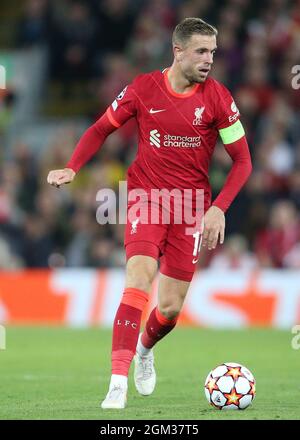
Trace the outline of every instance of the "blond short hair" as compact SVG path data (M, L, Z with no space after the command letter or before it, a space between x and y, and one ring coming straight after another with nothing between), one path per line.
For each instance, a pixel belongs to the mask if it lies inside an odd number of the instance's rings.
M173 44L186 44L193 34L205 35L212 36L217 36L218 34L217 29L200 18L190 17L191 18L186 18L179 23L175 28L173 32L172 41Z

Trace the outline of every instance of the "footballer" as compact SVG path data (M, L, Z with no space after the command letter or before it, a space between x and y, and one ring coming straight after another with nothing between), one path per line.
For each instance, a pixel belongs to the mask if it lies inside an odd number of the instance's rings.
M250 153L238 109L228 89L210 76L217 44L217 29L199 18L186 18L175 27L172 40L174 60L170 67L137 76L112 103L101 118L84 133L64 169L49 171L48 182L56 187L71 182L84 164L97 153L107 136L131 118L135 118L138 126L138 149L136 157L127 172L128 191L141 189L150 194L152 189L203 190L203 217L200 228L197 221L195 234L187 233L187 223L171 220L168 225L160 222L127 221L125 230L126 272L124 291L114 320L111 357L112 373L107 394L101 405L103 409L121 409L126 406L128 373L132 360L135 364L134 379L137 391L144 397L153 393L156 383L153 347L175 327L197 264L201 244L211 250L224 241L225 213L249 177L252 168ZM219 135L232 161L232 165L223 187L215 199L211 201L211 191L208 170ZM140 333L141 316L147 302L152 283L159 269L158 305L150 313L144 331ZM149 212L152 208L150 202L145 201L142 210ZM161 216L162 206L158 204L157 209ZM128 201L128 210L133 202Z

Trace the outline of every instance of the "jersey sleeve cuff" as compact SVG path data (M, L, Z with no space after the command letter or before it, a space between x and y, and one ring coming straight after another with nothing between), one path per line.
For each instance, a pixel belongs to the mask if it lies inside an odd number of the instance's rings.
M65 167L65 168L72 169L76 174L79 170L81 168L77 166L71 162L70 162L66 164Z
M227 206L223 203L217 199L212 203L211 207L212 206L216 206L217 207L225 213L227 211L228 207L229 206Z

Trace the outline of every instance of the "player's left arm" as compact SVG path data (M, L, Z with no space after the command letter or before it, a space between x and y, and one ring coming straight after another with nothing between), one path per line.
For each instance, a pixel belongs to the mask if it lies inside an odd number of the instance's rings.
M227 152L230 156L233 162L231 169L227 177L224 185L221 191L214 201L206 213L204 218L203 247L207 246L209 250L214 249L219 241L221 245L224 241L225 229L225 213L247 180L251 173L252 169L252 165L251 158L244 130L240 120L238 120L228 127L220 129L219 132L225 148Z

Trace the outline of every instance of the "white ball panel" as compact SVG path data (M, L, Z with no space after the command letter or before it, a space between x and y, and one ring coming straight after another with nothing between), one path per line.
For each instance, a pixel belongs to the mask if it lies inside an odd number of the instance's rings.
M222 408L222 410L237 410L239 409L237 405L231 404L229 405L227 405Z
M250 391L251 387L249 382L246 378L242 377L239 377L236 382L235 387L238 394L246 394Z
M217 384L221 392L222 391L224 393L230 393L234 385L234 382L232 377L230 376L224 376L217 380Z
M245 376L247 379L253 382L254 381L254 377L252 373L251 374L250 370L243 366L241 369L241 371Z
M236 363L232 362L226 362L225 365L231 367L241 367L241 364Z
M252 400L252 396L250 395L246 395L242 397L239 402L239 406L241 409L245 409L246 408L251 404Z
M221 392L214 390L212 393L211 397L211 401L217 406L221 407L226 404L226 399Z
M211 403L210 400L210 395L209 390L205 388L205 394L207 399L209 403Z
M225 365L221 365L217 367L211 372L213 378L219 377L224 375L228 370L226 366Z

